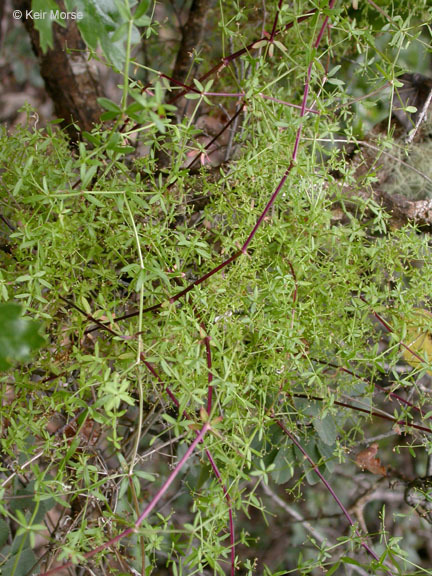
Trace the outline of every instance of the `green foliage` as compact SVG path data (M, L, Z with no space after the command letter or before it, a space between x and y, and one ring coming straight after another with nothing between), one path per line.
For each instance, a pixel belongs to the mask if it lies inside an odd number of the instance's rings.
M19 304L11 303L4 303L0 305L0 370L5 370L10 367L12 363L27 361L36 350L41 347L44 342L44 338L40 334L40 327L39 323L22 317L22 308ZM16 281L24 281L23 276Z
M152 19L148 14L150 6L149 0L143 0L139 3L135 0L65 0L66 11L74 15L73 19L77 24L84 40L93 53L100 46L108 62L115 67L118 71L122 70L127 57L127 46L138 43L140 39L140 33L138 27L144 28L144 33L148 39L153 32ZM56 16L62 12L55 0L32 0L32 11L45 13L46 17L34 19L35 27L39 33L41 47L44 52L49 48L53 48L53 37L52 28L54 24L66 26L66 17Z
M42 17L40 18L36 17L34 20L34 27L39 33L40 43L42 51L46 52L48 48L53 48L54 44L52 30L52 22L51 17ZM43 14L47 13L51 16L51 12L56 13L59 9L59 7L55 0L32 0L31 5L31 9L37 14L41 13ZM64 27L65 23L60 19L54 20L60 25Z
M123 73L122 102L100 99L107 124L89 134L72 152L64 134L55 127L0 132L1 180L9 196L2 198L2 208L15 227L7 232L12 254L6 254L0 279L3 299L22 301L30 314L47 325L50 346L29 365L4 374L3 387L13 389L0 408L6 431L0 440L4 457L1 507L0 540L6 573L25 573L34 561L34 536L49 510L67 508L56 559L83 563L87 554L135 523L173 469L163 450L178 463L206 420L212 428L176 476L164 503L155 508L118 550L123 562L144 574L224 574L230 569L227 492L237 524L238 566L245 574L348 573L350 568L382 574L381 560L388 559L394 574L405 574L421 561L417 548L387 537L388 525L372 514L368 518L377 536L374 543L381 558L370 563L357 532L341 530L333 542L307 530L305 517L318 514L341 525L336 504L319 487L324 477L344 501L356 471L351 452L375 434L403 435L402 453L424 454L431 449L429 438L410 428L420 407L426 427L428 359L412 369L401 364L400 342L407 333L407 319L414 308L428 307L432 272L429 237L412 224L395 229L387 212L363 191L375 181L380 168L372 163L361 177L334 142L360 132L346 61L354 62L355 91L363 84L368 92L379 76L392 81L402 69L397 56L417 41L420 17L431 22L421 1L410 7L412 17L397 3L388 22L365 1L356 12L349 8L321 9L306 23L297 23L273 43L256 46L240 56L242 74L221 76L217 89L246 95L241 128L234 143L239 151L231 164L190 173L184 166L197 155L203 162L207 151L199 141L195 119L204 101L211 116L213 100L203 93L217 88L195 82L186 117L175 123L170 115L176 110L164 79L154 73L148 95L130 75L131 64L145 66L131 57L136 27L150 27L148 3L84 1L72 4L86 13L79 29L92 51L100 45L106 57ZM267 567L247 559L246 546L260 541L273 546L272 531L262 527L284 508L264 490L275 483L303 505L300 524L289 527L291 545ZM255 39L255 6L221 5L219 25L224 50L234 52ZM174 296L240 250L288 168L300 124L303 130L299 153L286 182L245 253L177 300ZM0 345L11 347L20 331L25 335L25 357L42 343L35 324L21 317L18 305L6 304L0 311L12 325ZM300 119L298 110L282 103L301 105L308 65L312 64L309 105L319 112ZM278 26L285 26L311 6L305 2L283 5ZM325 13L332 17L331 43L311 50ZM384 379L399 396L410 395L405 406L377 393ZM281 420L317 466L313 466L276 423ZM206 458L203 444L218 467L226 494ZM394 469L402 465L389 442L386 453ZM137 135L147 154L136 159L132 144ZM365 117L383 95L365 97ZM3 353L4 361L24 359L21 349ZM208 415L209 355L214 398ZM159 171L155 168L163 152L174 161ZM94 558L108 570L109 549ZM333 62L324 84L326 55ZM376 313L392 326L384 332ZM371 419L375 406L384 420ZM387 108L391 108L391 90L386 91ZM32 504L19 508L22 495Z

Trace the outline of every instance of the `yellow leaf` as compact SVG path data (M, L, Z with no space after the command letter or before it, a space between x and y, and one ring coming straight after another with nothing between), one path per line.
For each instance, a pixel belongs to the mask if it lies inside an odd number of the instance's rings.
M414 309L407 322L407 328L404 343L409 349L402 347L402 352L404 360L415 368L420 368L425 364L432 362L432 313L427 310L418 308ZM412 352L416 354L424 360L423 364ZM432 371L428 369L428 374L432 375Z

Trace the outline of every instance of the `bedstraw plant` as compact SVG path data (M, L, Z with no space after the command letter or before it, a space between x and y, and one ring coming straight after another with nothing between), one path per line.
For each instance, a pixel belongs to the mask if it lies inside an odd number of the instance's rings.
M8 249L3 251L0 288L3 301L14 300L45 327L46 342L29 363L12 366L2 375L0 525L2 575L33 574L221 574L431 574L424 559L428 491L415 512L401 497L392 508L397 483L407 489L429 475L425 463L431 451L429 350L412 342L414 311L429 308L432 276L429 233L412 221L398 227L374 194L382 159L393 147L392 107L412 50L427 54L431 12L426 2L283 2L255 5L221 2L212 11L221 43L216 64L199 54L186 82L149 66L136 49L137 32L156 39L162 27L151 4L122 0L115 9L126 24L116 36L112 55L105 37L102 57L89 28L82 32L91 53L122 73L120 101L100 100L105 112L98 127L73 148L55 121L39 129L29 108L27 125L1 132L1 207ZM385 131L373 140L374 158L363 154L368 128L389 117ZM365 491L379 489L384 496L366 515L358 501ZM224 117L214 135L205 139L198 118ZM417 334L426 340L432 323L426 313ZM222 140L224 161L215 167L211 157ZM369 451L376 436L381 462Z

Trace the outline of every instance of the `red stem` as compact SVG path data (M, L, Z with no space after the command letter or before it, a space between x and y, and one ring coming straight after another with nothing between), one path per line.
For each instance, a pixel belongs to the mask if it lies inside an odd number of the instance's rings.
M229 520L231 559L231 576L235 576L235 531L233 518L231 498L230 497L226 486L223 481L218 467L217 466L209 449L205 449L205 452L216 477L222 488L224 496L226 500L228 508ZM167 392L174 404L179 408L179 402L171 390L170 387L166 386L153 366L147 361L146 361L142 353L141 359L148 369L156 378L160 384L163 390ZM213 377L211 371L211 356L210 354L209 371L209 381L211 381ZM182 413L186 420L190 418L186 411ZM211 406L207 412L210 416Z
M301 138L302 124L300 124L297 133L290 163L277 187L257 221L254 227L240 250L207 273L170 298L170 303L174 303L194 288L233 262L242 254L246 253L248 247L276 199L295 163ZM123 538L136 531L144 519L150 514L176 477L181 468L191 455L196 446L201 441L211 424L207 421L174 470L149 504L136 521L133 527L128 528L106 543L85 554L84 558L89 558L113 545ZM220 473L210 453L208 453L209 460L217 478L224 487L224 494L229 504L230 535L231 543L231 574L234 575L235 566L234 537L234 526L230 501L227 490L223 484ZM208 334L205 339L209 384L207 406L209 415L212 407L212 366L211 353ZM242 54L253 48L253 44L225 58L214 68L201 78L201 81ZM306 110L306 105L312 68L312 61L308 68L300 116L304 117ZM313 47L317 48L328 22L327 15ZM163 384L155 369L142 356L142 361L153 375ZM280 0L271 36L271 41L274 39L279 11L282 5L282 0ZM158 310L162 307L162 302L143 310L143 313ZM172 401L178 406L178 401L169 387L164 387ZM195 88L189 87L172 79L168 79L174 83L180 85L188 91L199 92ZM297 19L297 23L310 17L316 10ZM222 130L226 130L229 125L241 111L241 106L236 114ZM43 576L48 576L55 573L59 567L46 572ZM72 566L71 562L61 565L61 568ZM293 22L284 27L285 31L293 26ZM335 0L331 0L329 4L330 9L334 4ZM177 95L175 99L183 95L184 91ZM109 329L112 334L118 336L115 332ZM297 295L295 290L294 297L294 303ZM130 317L137 314L130 314L125 317ZM295 278L294 270L290 267ZM197 160L195 158L190 166Z
M105 543L84 554L84 558L88 559L112 546L129 535L137 532L139 527L145 518L146 519L164 495L177 476L184 465L192 454L196 446L200 443L207 432L210 428L210 423L206 422L174 469L165 482L142 513L135 522L133 526L126 529L116 536ZM74 566L74 562L68 562L57 566L39 576L50 576L60 570Z
M279 14L282 7L283 1L284 0L279 0L278 6L275 18L273 24L271 33L270 38L270 42L273 42L275 34L276 34L276 30L279 17Z

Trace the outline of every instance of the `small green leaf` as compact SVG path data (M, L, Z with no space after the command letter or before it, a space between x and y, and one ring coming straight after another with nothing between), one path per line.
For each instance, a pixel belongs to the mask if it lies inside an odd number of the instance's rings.
M129 23L125 22L119 26L111 37L111 41L114 43L123 41L127 36L128 26L128 24Z
M149 0L142 0L138 6L133 16L134 24L137 26L150 26L152 22L152 18L147 15L148 9L149 11L150 4Z
M141 288L145 282L148 274L146 272L144 269L140 269L140 270L137 277L135 291L138 292L142 289Z
M342 86L346 83L340 79L336 78L327 78L327 83L331 84L332 85L338 86Z
M275 40L274 42L273 42L275 46L285 54L287 55L288 53L288 51L286 47L280 42Z
M195 85L197 89L201 92L205 91L204 90L204 89L203 85L198 81L200 80L194 79L193 80Z
M344 556L340 558L340 561L347 564L355 565L360 567L363 565L356 560L347 556Z
M144 479L150 482L154 482L156 477L155 475L141 470L135 470L134 473L137 477Z
M121 109L116 103L109 99L104 97L101 97L97 99L97 100L100 106L109 111L114 112L121 112Z
M326 576L332 576L338 569L340 565L340 561L336 562L327 572L325 572Z
M330 77L334 76L338 71L341 67L341 65L336 65L328 72L327 76Z
M148 11L150 3L149 0L142 0L137 7L134 14L134 20L136 24L138 24L138 20Z
M131 13L129 6L129 3L122 0L114 0L117 8L122 18L126 21L130 20L132 18Z
M258 49L267 45L268 44L268 40L264 39L265 40L260 40L256 42L252 45L252 49Z

